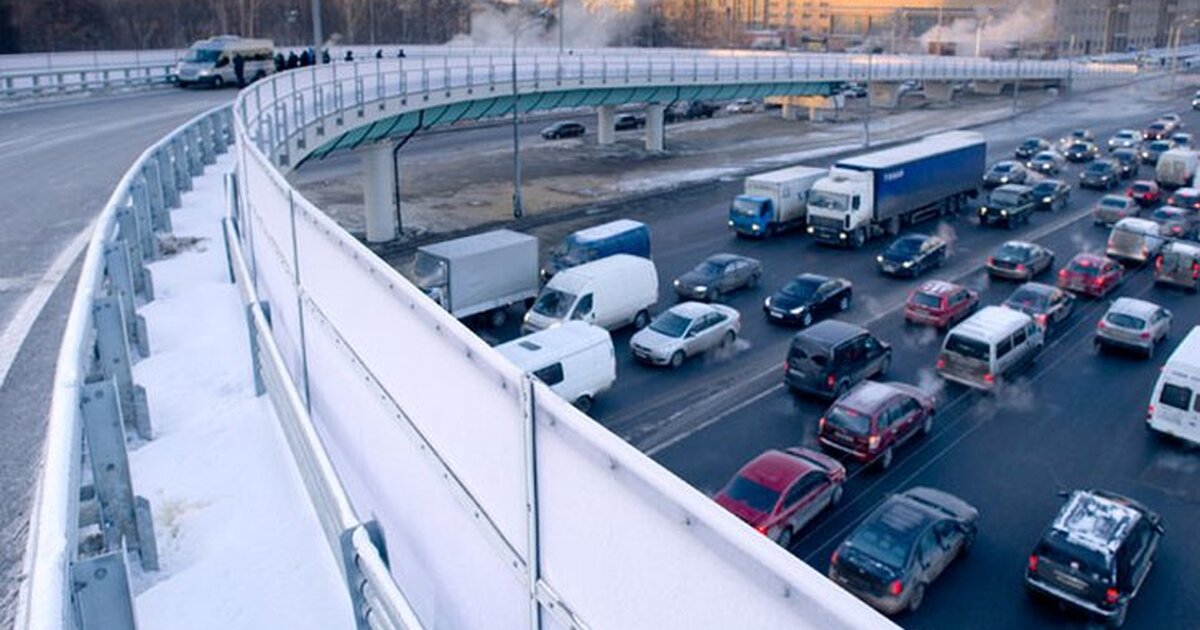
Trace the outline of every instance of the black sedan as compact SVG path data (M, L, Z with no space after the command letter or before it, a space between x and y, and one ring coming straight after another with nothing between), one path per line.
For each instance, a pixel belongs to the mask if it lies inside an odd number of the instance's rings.
M673 288L681 299L716 301L724 294L743 288L752 288L757 285L763 272L761 263L755 259L728 253L720 253L711 256L694 268L673 281Z
M1015 157L1021 159L1028 159L1040 152L1050 149L1050 143L1045 139L1038 137L1025 138L1017 147L1015 151Z
M791 281L777 292L764 301L763 308L769 320L782 323L797 324L807 327L819 319L835 313L846 311L850 307L853 290L852 283L844 279L828 277L816 274L802 274Z
M1104 190L1110 190L1120 185L1119 167L1116 161L1112 159L1093 160L1079 175L1081 188L1092 188Z
M1056 287L1034 282L1027 282L1016 289L1003 304L1004 307L1024 313L1034 318L1038 325L1046 330L1052 326L1056 327L1069 317L1073 309L1075 297L1070 293Z
M1020 163L1009 160L1004 160L994 164L983 174L983 185L986 189L1007 184L1020 184L1025 182L1028 176L1028 172Z
M1098 157L1100 153L1098 148L1093 142L1087 141L1076 141L1067 145L1064 151L1064 156L1068 161L1075 162L1088 162Z
M542 130L540 135L545 139L557 139L584 136L586 129L583 124L572 121L563 121L554 124Z
M1140 169L1140 161L1137 148L1120 148L1113 151L1111 154L1112 159L1116 160L1119 165L1119 172L1122 179L1131 179L1137 176Z
M877 258L877 263L882 273L897 276L916 276L929 269L941 266L947 258L948 248L947 242L938 237L924 234L909 234L896 238Z
M976 536L979 514L978 510L958 497L933 488L916 487L888 497L835 549L828 569L830 579L874 608L888 615L917 610L922 603L926 588L957 558L968 552Z
M644 115L628 113L615 116L614 129L620 131L637 129L645 126L646 122Z
M1032 190L1038 210L1054 210L1067 207L1070 199L1071 187L1063 181L1054 179L1045 179L1032 186Z

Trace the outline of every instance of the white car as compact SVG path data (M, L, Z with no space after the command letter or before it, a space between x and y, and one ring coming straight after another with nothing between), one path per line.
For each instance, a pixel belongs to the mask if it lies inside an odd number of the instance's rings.
M1155 345L1169 334L1172 314L1169 310L1148 301L1125 297L1121 297L1114 301L1108 310L1098 323L1094 342L1098 348L1119 347L1134 349L1144 353L1148 359L1153 355Z
M1106 141L1107 150L1112 151L1119 148L1137 147L1141 143L1142 137L1139 131L1131 129L1121 129Z
M755 102L750 99L739 99L726 106L726 111L730 113L750 113L756 111L757 107Z
M1167 121L1173 124L1177 130L1183 128L1184 124L1181 117L1177 114L1173 113L1168 113L1159 117L1158 120Z
M1066 161L1064 157L1057 152L1048 150L1039 152L1031 159L1026 164L1026 168L1038 173L1051 175L1059 173L1065 165Z
M720 304L711 304L689 301L677 304L655 318L651 324L634 335L629 342L635 359L656 365L665 365L676 369L688 358L718 348L731 348L740 330L740 314L736 309Z

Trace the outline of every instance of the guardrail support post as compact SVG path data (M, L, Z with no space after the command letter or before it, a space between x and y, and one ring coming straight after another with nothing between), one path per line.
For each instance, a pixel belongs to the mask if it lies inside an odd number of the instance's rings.
M183 136L187 134L182 134L171 143L172 148L171 150L175 174L174 178L176 185L177 191L184 192L192 190L190 159L186 140Z
M142 175L146 185L146 191L152 217L156 223L159 216L166 212L166 203L162 183L162 173L157 159L150 159L145 164Z
M158 570L158 560L149 502L145 498L134 495L129 466L125 435L117 386L113 380L108 379L82 386L80 402L87 452L93 474L93 488L100 507L100 525L107 550L119 549L126 545L139 552L143 569L150 571Z
M262 364L259 351L259 344L254 324L253 311L253 305L247 305L246 311L252 366L256 396L262 396L266 391L265 385L262 374ZM269 325L271 321L270 303L262 300L259 305Z
M203 174L204 161L202 143L199 129L195 126L187 128L185 135L187 143L188 165L191 177L197 177Z
M74 604L76 618L82 629L101 628L108 630L136 630L132 591L124 550L123 549L107 554L74 562L70 566L71 599Z
M197 143L200 149L200 156L201 160L204 165L210 165L216 162L214 133L211 120L207 118L199 120L196 127Z
M353 539L355 534L361 527L377 550L386 567L388 560L385 540L376 520L372 520L342 531L339 538L345 575L355 617L356 627L360 630L368 630L374 627L370 622L371 605L365 597L366 578L360 570L358 564L358 557Z
M154 297L152 280L144 265L144 259L141 247L131 247L128 249L134 290L147 301L152 301ZM116 212L120 238L127 242L139 242L141 230L137 217L130 206L120 206Z
M99 369L102 377L114 379L121 401L121 407L124 424L134 429L138 436L146 440L153 438L144 388L133 383L129 347L126 341L123 318L116 297L97 298L93 305L93 314L96 330L96 342L99 358Z
M142 257L149 260L155 260L158 256L154 233L155 227L151 210L149 206L147 189L144 180L138 178L130 185L130 192L131 206L137 221L137 232L127 235L122 235L132 248L140 249Z
M134 284L129 252L129 245L122 239L118 239L106 247L104 252L106 273L110 282L110 290L119 301L128 337L136 346L141 357L149 356L149 346L144 318L136 313Z
M180 194L176 184L176 169L171 159L174 153L173 144L169 143L156 153L156 160L159 166L160 180L165 207L175 208L180 206Z

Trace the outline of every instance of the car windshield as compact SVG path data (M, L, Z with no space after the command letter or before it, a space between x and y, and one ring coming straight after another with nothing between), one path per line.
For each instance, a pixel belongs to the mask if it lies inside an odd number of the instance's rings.
M1135 154L1131 151L1122 150L1113 152L1112 156L1120 162L1125 163L1132 163L1136 158Z
M1076 129L1071 132L1071 137L1082 138L1087 138L1090 133L1086 130L1080 129Z
M1037 138L1026 138L1022 144L1022 147L1029 149L1032 148L1037 148L1041 146L1041 141Z
M733 212L739 215L753 218L757 218L760 213L761 203L756 200L741 198L736 198L732 205Z
M897 510L895 505L885 505L853 533L847 542L873 559L889 567L900 568L906 566L915 533L910 527L913 520L920 518L908 509Z
M656 318L650 325L650 329L663 335L674 338L682 338L693 320L679 315L671 311L667 311Z
M1157 141L1150 143L1149 150L1162 152L1168 150L1171 146L1169 142L1165 141Z
M924 243L924 239L914 238L903 238L893 242L886 251L891 254L910 256L919 252Z
M1109 197L1105 197L1100 202L1101 206L1118 209L1124 209L1127 205L1127 201L1123 198Z
M998 173L1005 173L1009 172L1013 169L1013 165L1010 163L999 163L992 166L992 171Z
M187 62L196 63L215 63L221 57L221 50L211 49L192 48L188 50L186 55L183 60Z
M1168 203L1174 206L1189 206L1193 205L1198 201L1200 201L1200 196L1176 193L1168 201Z
M1107 172L1111 165L1106 162L1094 162L1089 164L1086 169L1088 172L1101 173Z
M1123 140L1133 139L1135 135L1134 132L1128 131L1121 131L1116 134L1115 138Z
M1034 159L1035 162L1048 162L1053 163L1055 160L1054 156L1046 153L1041 153L1036 155Z
M724 490L724 494L734 501L745 505L760 513L770 513L780 497L778 492L744 477L738 474Z
M1085 143L1075 143L1070 146L1069 150L1071 151L1080 152L1089 150L1089 145Z
M796 278L791 281L781 289L781 293L790 297L802 300L807 300L814 294L821 284L821 282L814 279L801 277Z
M1156 123L1149 124L1149 129L1153 131L1163 131L1167 126L1163 123Z
M1089 260L1074 260L1070 263L1069 270L1072 273L1090 276L1095 276L1099 274L1099 268L1096 264Z
M989 346L985 343L976 339L957 334L952 334L947 337L944 348L944 351L983 361L988 361L990 354Z
M1038 291L1025 288L1019 288L1009 298L1008 303L1011 305L1034 310L1041 310L1047 305L1048 297L1045 293Z
M840 406L836 406L826 415L826 422L845 431L858 435L867 435L870 431L870 417L857 411Z
M1183 216L1182 212L1178 209L1167 207L1161 207L1153 213L1152 218L1158 221L1174 221L1181 220Z
M1029 248L1020 245L1012 244L1003 244L996 252L994 257L1006 260L1020 262L1025 262L1029 260L1031 256Z
M1021 200L1021 193L1014 190L1010 190L996 189L990 196L989 200L992 205L1008 207L1014 206L1019 204Z
M694 269L694 272L706 279L715 279L720 277L724 274L725 264L712 261L705 261Z
M1141 330L1145 328L1146 324L1145 320L1129 314L1116 312L1109 312L1104 319L1109 323L1119 327L1135 330Z
M1038 196L1051 195L1057 192L1057 183L1044 181L1034 186L1032 190L1034 194Z
M808 204L814 207L824 209L839 211L844 211L848 208L847 197L845 194L826 192L814 190L809 193Z
M929 308L937 309L941 307L941 298L940 296L918 291L913 294L911 301L913 304Z
M575 295L552 288L545 288L532 308L533 312L550 318L561 319L566 317L576 299Z

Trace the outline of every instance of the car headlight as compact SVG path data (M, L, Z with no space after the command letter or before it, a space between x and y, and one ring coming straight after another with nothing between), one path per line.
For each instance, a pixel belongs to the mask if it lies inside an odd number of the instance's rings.
M1052 201L1052 197L1045 197L1042 199L1043 203L1051 203Z
M805 310L805 306L798 306L798 307L791 309L790 312L793 315L800 315Z
M203 69L198 72L199 77L200 76L209 76L213 73L211 69Z
M843 232L841 233L839 233L839 239L844 240L848 239L847 238L847 234Z
M1006 217L1008 214L1007 210L1002 209L1000 212L1000 213L1002 217Z
M1009 178L1005 176L1000 178L1000 183L1003 184L1007 184L1009 180Z
M756 231L760 230L760 224L756 223L755 223L753 224L752 225L752 230Z
M876 259L878 263L883 263L884 261L884 257L883 259L882 255L878 255Z
M987 211L987 207L980 207L979 210L979 214L982 216L986 215Z
M1103 181L1107 181L1109 178L1109 176L1108 175L1104 175L1099 178Z
M815 228L812 226L808 226L806 229L807 233L811 235L815 233Z
M697 292L701 292L702 293L707 291L707 286L703 285L696 285L693 290Z
M733 220L729 220L728 223L729 226L734 226L734 222Z
M903 267L908 268L912 266L914 262L910 261L904 261L902 264Z
M673 284L676 288L680 287L682 283L678 280L674 280Z
M768 297L764 299L764 307L770 307L771 305L771 297Z

